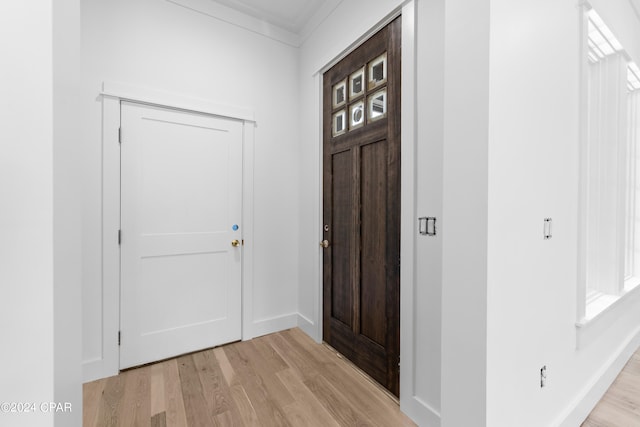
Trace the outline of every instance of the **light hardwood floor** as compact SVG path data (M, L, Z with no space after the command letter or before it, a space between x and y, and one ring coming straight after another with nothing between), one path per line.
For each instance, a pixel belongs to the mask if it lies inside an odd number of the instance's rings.
M416 426L399 411L398 404L378 386L328 347L314 342L297 328L278 333L184 356L123 372L117 376L85 384L83 392L84 404L83 427L132 426L158 427L261 426L316 426L320 427L341 426Z
M603 398L594 409L586 420L581 427L640 427L640 349L631 358Z

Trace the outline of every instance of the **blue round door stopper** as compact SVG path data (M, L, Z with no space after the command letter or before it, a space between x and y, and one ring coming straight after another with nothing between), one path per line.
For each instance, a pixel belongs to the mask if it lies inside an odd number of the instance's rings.
M233 230L236 231L238 230L239 226L236 224L235 223L232 227Z

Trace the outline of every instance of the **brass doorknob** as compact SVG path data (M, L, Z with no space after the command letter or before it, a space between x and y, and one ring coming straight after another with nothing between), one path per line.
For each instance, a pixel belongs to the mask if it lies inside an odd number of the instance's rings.
M238 247L240 245L240 241L236 239L237 240L232 240L231 245L234 247Z
M320 242L320 246L324 248L328 248L330 246L330 242L329 241L325 239L326 240L324 240Z

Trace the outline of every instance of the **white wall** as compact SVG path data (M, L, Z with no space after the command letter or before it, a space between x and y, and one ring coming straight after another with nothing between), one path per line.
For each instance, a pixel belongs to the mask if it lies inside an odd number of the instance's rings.
M548 426L568 402L568 390L560 385L571 369L568 357L575 347L576 276L578 172L579 10L573 2L542 1L534 3L491 0L491 100L489 180L490 184L489 247L487 425L506 426L518 420L519 425ZM547 216L553 219L553 239L544 241L543 236L543 221ZM549 387L540 389L540 367L547 365Z
M599 319L600 325L591 325L590 339L578 345L576 322L578 239L580 64L580 35L581 8L573 1L546 0L535 2L520 0L492 0L490 6L490 63L488 276L487 303L487 426L578 426L632 351L639 343L640 308L637 301L628 301L617 307L611 319ZM611 22L612 28L640 40L640 24L626 1L602 2L602 16L627 16ZM543 240L543 219L547 217L553 218L553 238ZM540 388L540 367L547 365L547 387Z
M101 154L102 117L100 92L103 81L116 81L184 96L208 100L217 104L243 107L254 111L257 124L255 131L254 234L254 291L251 329L259 334L297 325L298 214L296 201L298 194L297 163L299 148L297 137L298 97L297 49L222 21L166 1L143 0L129 1L82 0L82 115L79 121L83 140L82 165L83 231L83 358L86 372L90 365L99 366L102 359L102 333L101 232Z
M492 425L486 422L487 280L488 169L489 25L489 1L446 0L445 19L445 66L443 188L442 340L442 426L453 427L466 425L481 426Z
M0 249L0 283L2 290L0 301L0 330L2 334L2 350L0 356L0 402L48 402L54 399L53 281L53 122L52 1L40 0L32 2L0 2L0 44L2 77L0 84L2 99L0 106L0 125L3 153L0 157L0 195L3 207L0 211L0 231L2 238ZM38 406L35 414L0 414L3 424L15 426L53 426L53 414L40 411Z
M82 381L81 358L82 354L81 281L82 266L81 229L82 218L81 213L79 162L82 149L80 135L77 129L79 104L80 50L80 0L55 0L53 19L53 76L54 80L53 95L53 164L54 274L54 402L71 402L72 412L56 412L55 424L59 426L79 426L82 422Z

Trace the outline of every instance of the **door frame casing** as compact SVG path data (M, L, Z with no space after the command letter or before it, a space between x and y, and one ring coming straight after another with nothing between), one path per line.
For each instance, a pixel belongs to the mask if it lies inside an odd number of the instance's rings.
M83 362L83 381L86 382L119 374L120 366L118 332L120 328L120 247L118 243L118 232L121 228L120 215L121 210L120 193L121 174L119 137L121 101L128 101L137 103L222 117L241 121L243 125L242 219L243 223L242 286L241 306L242 314L242 340L253 338L251 313L253 305L253 270L254 250L253 246L254 154L254 137L256 124L252 110L216 104L206 100L191 98L177 94L120 83L104 82L101 94L103 111L102 144L102 287L102 323L101 334L102 349L101 357ZM123 135L124 143L127 135Z

